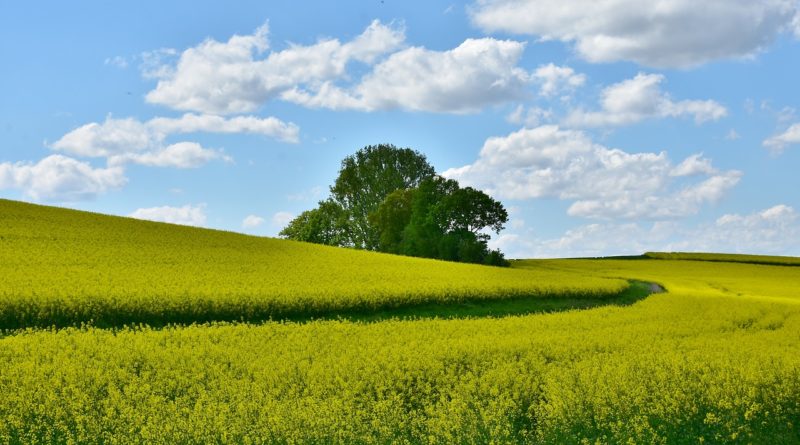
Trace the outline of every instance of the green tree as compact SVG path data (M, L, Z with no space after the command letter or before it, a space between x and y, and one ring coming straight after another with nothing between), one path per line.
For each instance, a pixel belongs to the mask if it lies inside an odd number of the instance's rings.
M303 212L295 218L280 232L279 236L293 240L337 246L349 246L350 238L348 230L346 212L337 203L330 200L320 201L317 208Z
M455 260L442 254L441 240L445 232L441 224L431 212L436 205L458 189L458 183L453 180L449 180L439 176L435 176L422 181L414 191L411 205L412 211L409 223L404 230L403 248L401 253L412 256Z
M490 236L482 231L488 229L499 232L507 221L508 214L501 204L482 192L469 187L461 188L456 181L436 176L420 181L418 188L401 190L391 193L371 216L370 220L380 239L379 250L393 253L455 261L502 265L507 264L500 251L489 251L487 243Z
M319 203L318 208L303 212L280 232L280 236L288 239L407 255L457 261L501 265L507 264L501 252L488 250L489 235L484 230L499 232L507 221L508 214L501 204L479 190L469 187L461 188L456 181L438 176L423 154L407 148L400 149L392 145L384 144L365 147L342 161L338 177L331 189L331 197Z
M412 202L415 189L399 189L389 194L374 212L369 215L369 220L371 228L379 233L379 238L377 250L384 252L397 254L402 252L403 232L410 221L412 214Z
M370 223L369 215L375 211L388 195L397 190L414 188L424 179L435 176L435 171L423 154L408 148L398 148L388 143L365 147L342 161L338 177L331 189L332 199L346 211L349 230L351 236L350 243L357 248L375 250L380 246L380 236Z
M446 232L462 231L471 232L478 237L487 236L478 232L487 228L497 233L501 231L508 219L508 215L502 204L496 201L481 191L468 187L459 189L456 182L456 189L441 198L431 209L432 216L440 227Z

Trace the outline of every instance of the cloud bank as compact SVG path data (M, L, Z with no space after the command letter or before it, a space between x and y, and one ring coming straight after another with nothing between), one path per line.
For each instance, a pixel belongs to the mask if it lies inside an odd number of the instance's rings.
M572 44L576 53L591 62L633 61L642 65L661 68L688 68L716 60L750 57L772 43L782 32L793 32L800 37L798 6L796 0L705 0L701 3L690 0L661 0L655 3L636 0L599 1L591 0L576 0L567 2L556 0L479 0L469 9L472 23L487 33L504 32L537 36L544 40L558 40Z
M572 201L568 211L571 216L602 219L670 219L694 214L705 204L718 201L738 182L742 174L738 171L719 171L712 167L710 160L695 155L674 166L665 153L630 153L596 144L580 131L562 129L553 125L529 129L525 128L503 137L490 137L482 147L479 157L474 163L445 171L443 175L469 185L484 189L498 198L521 200L549 197Z
M73 202L92 199L109 190L121 187L128 182L121 167L96 168L85 162L57 154L46 157L36 163L26 162L11 163L7 162L0 163L0 189L16 189L21 191L27 196L36 201Z
M640 73L633 78L611 85L602 91L601 110L597 111L574 110L565 120L565 124L572 126L588 127L615 126L634 124L647 119L688 116L693 118L696 124L719 120L727 115L727 109L713 100L688 100L674 101L667 94L662 92L659 86L664 80L664 76L657 74L646 74Z

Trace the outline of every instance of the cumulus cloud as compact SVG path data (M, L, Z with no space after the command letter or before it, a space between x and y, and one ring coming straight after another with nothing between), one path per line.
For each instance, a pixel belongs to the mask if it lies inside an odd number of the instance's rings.
M482 189L501 199L526 199L552 197L572 201L567 214L580 217L604 219L649 219L654 220L675 218L696 213L703 205L717 201L738 183L742 173L734 170L719 172L698 155L685 160L676 167L664 153L630 153L596 144L580 131L566 130L551 125L520 130L503 137L492 137L485 142L475 163L445 171L442 175Z
M51 155L35 163L25 162L13 163L5 162L0 164L0 189L18 189L33 200L46 201L72 202L90 199L109 190L121 187L127 182L123 169L119 167L95 168L89 164L61 155Z
M710 159L702 157L702 154L695 154L688 157L670 171L670 176L679 176L714 175L718 173L718 170L713 167Z
M254 116L238 116L230 118L207 114L201 115L188 113L178 118L154 118L146 124L159 135L167 135L175 133L193 133L197 132L218 133L243 133L258 134L275 138L287 142L295 143L299 141L298 135L299 129L294 123L286 123L274 117L261 118Z
M194 142L181 142L169 145L165 143L166 138L173 134L204 132L215 133L248 133L265 135L278 138L288 142L296 142L298 137L297 125L285 123L273 117L261 118L250 116L239 116L231 118L209 115L201 115L188 113L178 118L165 118L161 117L142 122L132 118L116 119L109 116L103 123L89 123L69 132L52 144L51 148L78 156L91 157L106 157L111 164L134 163L154 166L188 168L197 167L211 160L218 159L230 161L229 157L216 150L205 148Z
M265 219L256 215L247 215L242 222L242 227L245 229L250 229L255 228L263 224Z
M524 233L505 233L490 242L490 248L499 249L505 253L508 258L549 258L588 257L641 254L646 251L661 250L656 246L662 246L666 239L666 233L662 229L663 223L654 223L649 228L637 223L592 223L568 229L560 236L553 238L541 238L530 232Z
M513 111L506 116L506 120L511 123L525 126L526 127L534 127L538 126L543 122L550 121L553 116L552 110L535 107L526 108L522 105L518 105Z
M796 255L800 254L800 218L795 210L791 206L780 204L767 209L747 215L735 214L727 214L717 219L713 225L705 228L694 242L695 247L688 243L683 243L680 247L686 249L698 249L697 244L703 249L723 250L738 253L764 253Z
M241 113L253 111L269 100L298 85L314 85L346 76L346 65L352 61L373 63L378 57L402 46L405 38L403 29L385 25L375 20L358 36L345 44L336 39L323 39L312 45L292 45L284 50L270 53L265 57L260 56L269 48L268 27L265 23L251 35L235 35L225 42L208 39L196 46L182 51L175 65L157 66L150 69L153 76L159 78L156 88L147 94L146 100L151 103L163 105L176 109L216 114Z
M421 47L406 47L403 28L375 20L361 34L346 42L335 39L323 39L312 45L291 45L282 51L269 51L268 29L266 24L250 35L235 35L225 42L209 39L180 53L175 63L148 63L145 77L158 78L157 86L147 94L146 101L176 109L215 114L230 114L252 112L270 100L279 99L311 108L369 111L395 109L455 113L474 112L486 106L524 97L531 82L540 82L542 94L550 95L577 88L586 78L567 67L547 65L532 74L517 66L526 45L522 42L489 38L468 39L455 48L438 52ZM366 74L353 82L348 67L352 62L359 62L369 67ZM163 53L156 53L150 59L161 60Z
M780 134L772 136L764 141L763 145L774 153L779 154L783 152L787 145L796 144L800 144L800 123L796 123L791 126L784 132Z
M120 165L128 163L133 163L142 165L158 167L189 168L196 168L201 166L214 159L222 159L231 163L231 158L215 150L203 148L200 144L193 142L179 142L154 151L138 153L128 153L112 156L108 158L109 165Z
M205 204L195 205L187 205L180 207L165 206L146 208L140 208L131 213L129 216L134 218L162 222L200 227L204 226L206 221Z
M628 0L607 1L581 0L566 2L555 0L478 0L470 10L472 22L487 33L497 31L540 36L542 40L558 40L574 44L575 51L586 60L593 62L633 61L644 65L663 68L691 67L715 60L749 57L773 42L778 35L793 26L796 35L800 35L797 1L793 0L705 0L701 4L688 0L663 0L656 3Z
M114 119L109 116L103 124L93 122L77 128L62 136L59 140L52 144L51 148L78 156L93 157L104 157L116 154L152 148L157 139L151 130L143 123L133 118L119 119Z
M419 47L408 48L394 53L380 63L356 85L350 88L342 88L330 82L323 83L316 91L295 88L283 94L282 99L313 108L348 109L367 111L397 109L421 111L463 113L476 111L486 106L524 97L531 75L517 65L525 47L525 43L513 41L484 38L466 40L457 47L446 51L435 51ZM550 79L554 89L563 81Z
M140 60L139 69L142 76L147 79L158 79L167 77L173 73L173 68L170 61L176 57L178 53L175 49L169 48L162 48L154 50L142 52L137 59Z
M568 92L583 85L586 80L586 75L576 73L572 68L564 66L559 66L552 63L541 66L534 71L533 78L541 84L540 89L540 94L546 97L550 97L564 91Z
M698 125L708 121L715 121L727 115L727 109L713 100L691 100L673 101L668 94L662 92L659 86L664 80L664 76L657 74L645 74L641 73L632 78L612 85L602 90L601 111L594 111L574 110L565 120L565 124L573 126L584 126L588 127L626 125L636 123L649 118L661 118L691 116Z
M609 222L588 224L569 229L559 236L551 238L538 236L530 231L521 233L505 233L490 241L490 247L499 248L511 258L581 257L640 254L647 251L684 251L746 253L781 255L800 255L800 218L793 208L782 203L769 208L748 214L726 214L713 221L691 226L684 222Z

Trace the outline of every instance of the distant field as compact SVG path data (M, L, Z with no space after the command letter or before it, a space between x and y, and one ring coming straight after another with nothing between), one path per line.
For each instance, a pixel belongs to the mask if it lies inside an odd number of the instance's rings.
M133 323L163 324L215 321L255 321L271 319L319 317L335 313L368 313L379 310L421 305L528 297L545 298L597 298L619 294L629 285L625 280L591 277L548 269L527 271L461 264L388 255L116 217L0 200L0 313L0 330L39 326L65 326L91 322L97 326L117 326Z
M658 259L688 260L722 262L736 262L756 264L769 264L793 266L800 266L800 258L795 257L733 254L705 253L697 253L675 252L669 253L649 252L644 254L645 257Z
M218 292L239 282L224 276L243 268L242 259L278 263L261 251L283 245L292 261L281 269L255 268L244 275L255 281L269 270L280 270L291 289L327 289L304 301L310 304L348 297L338 277L370 277L363 269L375 262L388 291L373 298L368 292L382 287L369 281L352 302L379 301L378 307L416 295L443 300L492 279L484 301L509 301L504 277L520 277L509 289L569 289L594 282L605 292L635 280L658 283L668 290L626 305L518 316L354 321L347 319L151 326L23 329L0 336L0 443L246 443L315 444L653 443L676 444L721 443L800 444L800 268L748 263L655 259L515 260L514 271L324 249L228 234L19 205L25 211L47 211L24 220L28 238L50 262L9 253L25 247L22 234L10 235L11 218L0 216L0 267L21 288L25 279L41 291L57 281L44 275L59 271L61 289L75 289L99 281L117 301L125 302L121 285L133 283L133 301L151 304L198 301L188 289L204 288L182 274L199 269ZM147 301L146 280L137 278L100 280L101 272L86 272L85 264L96 264L111 261L104 273L150 273L153 289L170 289ZM35 305L39 294L30 293L31 307L74 307L46 294L41 300L56 303ZM341 253L349 260L330 273L321 265ZM420 274L436 292L415 290L414 274ZM133 247L112 247L134 234L144 254ZM251 284L268 301L270 286ZM114 252L126 252L132 259L114 263ZM105 301L99 292L82 302ZM289 269L299 264L308 267L294 275ZM166 265L173 267L168 274L154 274ZM80 249L81 255L56 250ZM525 288L523 276L536 282Z

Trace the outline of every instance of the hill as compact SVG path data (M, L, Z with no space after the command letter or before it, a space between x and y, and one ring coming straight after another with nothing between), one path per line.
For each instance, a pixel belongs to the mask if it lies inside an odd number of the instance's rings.
M591 277L552 269L522 270L461 264L375 253L99 214L0 199L0 321L0 330L37 326L67 326L90 322L96 326L117 326L134 323L153 324L312 318L329 315L359 313L424 305L528 298L589 299L617 295L628 286L626 280Z

